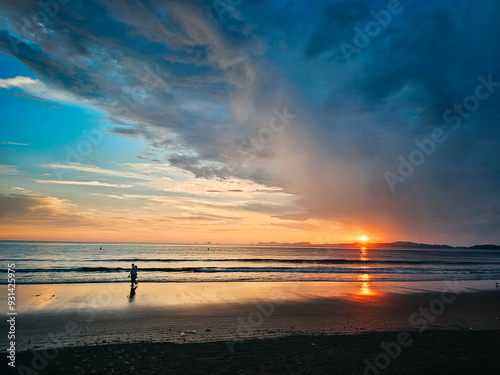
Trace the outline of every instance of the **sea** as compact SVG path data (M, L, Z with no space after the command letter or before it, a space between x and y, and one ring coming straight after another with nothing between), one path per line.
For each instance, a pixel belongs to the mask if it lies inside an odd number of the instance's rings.
M20 242L1 241L0 246L1 271L5 274L0 283L6 285L8 264L15 265L16 284L104 283L129 282L128 274L132 263L138 266L138 282L180 283L185 282L209 282L324 281L349 282L369 277L370 281L417 281L500 280L500 251L483 249L396 249L363 247L355 248L331 247L310 247L197 244L192 245L135 243Z

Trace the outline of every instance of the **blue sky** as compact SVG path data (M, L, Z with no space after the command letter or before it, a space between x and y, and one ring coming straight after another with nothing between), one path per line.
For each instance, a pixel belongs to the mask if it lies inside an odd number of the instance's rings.
M4 207L2 239L68 239L188 242L208 240L223 242L283 241L338 242L357 240L363 234L376 241L407 240L448 244L500 243L500 171L499 167L500 27L495 16L500 9L497 1L314 1L129 1L100 1L42 2L22 0L5 4L0 11L0 102L1 198Z

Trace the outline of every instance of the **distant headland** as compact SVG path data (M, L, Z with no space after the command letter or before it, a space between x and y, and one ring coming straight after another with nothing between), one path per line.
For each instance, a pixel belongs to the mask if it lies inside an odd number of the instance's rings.
M453 246L442 244L432 244L418 243L406 241L395 241L397 242L377 243L364 242L342 243L338 243L332 244L328 243L322 244L314 244L307 242L289 243L267 242L260 242L255 245L270 246L282 246L305 247L344 247L348 248L353 247L388 248L409 249L418 249L422 248L429 249L471 249L494 250L500 250L500 246L493 244L487 244L468 246Z

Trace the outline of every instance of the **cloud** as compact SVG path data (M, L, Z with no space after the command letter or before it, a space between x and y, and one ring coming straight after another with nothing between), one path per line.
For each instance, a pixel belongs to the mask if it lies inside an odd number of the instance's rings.
M29 238L33 232L39 235L45 231L73 228L78 228L87 229L91 227L98 228L100 225L100 219L95 217L87 210L69 202L68 200L50 196L30 194L0 194L0 203L2 207L0 214L0 221L2 224L2 234L13 234L19 238Z
M23 193L28 195L30 194L34 194L34 192L28 189L26 189L22 187L10 186L10 189L15 191Z
M104 183L97 181L76 181L54 180L34 180L38 183L49 184L73 185L90 186L111 187L124 188L128 188L132 187L132 185L126 184L116 184Z
M276 26L290 37L296 46L275 45L281 50L282 76L303 93L299 100L290 105L298 115L294 125L283 132L272 157L275 183L298 196L304 212L297 216L300 220L313 219L336 221L373 230L379 236L434 240L459 244L471 243L481 235L492 241L498 241L494 228L498 223L498 200L494 197L500 182L500 173L494 161L500 159L500 152L489 140L498 139L500 132L491 119L498 118L500 95L493 95L465 121L468 125L455 132L442 118L446 110L461 103L475 91L479 75L487 76L490 72L500 80L500 72L490 48L500 43L500 30L488 13L499 10L498 4L486 3L457 2L456 6L403 3L405 10L393 18L390 26L353 57L353 62L348 64L338 45L344 41L353 44L354 26L362 27L373 18L366 2L332 2L315 5L322 10L305 11L299 2L286 9ZM397 170L399 154L406 158L417 147L415 142L425 140L437 126L443 128L449 136L446 142L437 146L435 152L392 194L384 177L384 172ZM272 35L274 26L263 25L260 36ZM386 3L369 3L375 11L382 10ZM299 19L306 24L309 34L296 24ZM266 17L271 19L278 14L272 11ZM467 226L475 228L469 232L462 229Z
M494 15L500 11L499 3L465 1L424 3L401 1L403 11L392 15L390 23L347 61L339 46L342 42L355 44L356 27L363 28L387 7L387 1L243 2L221 22L209 1L128 2L112 1L72 1L61 6L58 14L42 26L11 21L30 17L38 2L26 0L6 3L1 16L7 30L0 32L0 50L19 59L35 73L37 78L19 77L0 80L0 87L18 89L47 100L85 102L105 111L115 126L110 132L125 137L143 137L169 165L136 163L115 171L82 165L58 165L66 170L124 178L138 178L146 188L179 192L181 186L194 195L204 191L248 190L239 186L219 186L220 181L244 180L255 189L277 189L289 198L287 209L269 208L284 221L292 217L305 222L303 228L313 228L315 221L341 223L347 228L364 227L383 237L470 243L477 238L499 242L497 231L500 213L499 126L500 91L496 91L464 120L464 125L455 132L442 114L475 93L479 75L500 81L500 70L496 53L500 44L500 27ZM398 169L399 156L406 158L437 126L447 131L448 139L392 193L383 174ZM280 110L286 105L296 117L280 132L268 132L276 109ZM263 204L239 202L244 207L264 212Z
M93 210L72 203L68 200L52 196L36 194L21 190L24 194L0 194L0 204L2 208L0 213L1 233L2 237L33 240L61 238L69 240L78 236L83 240L92 231L94 233L106 231L110 227L109 222L110 218L101 212L98 214ZM116 227L120 226L119 220L113 220ZM64 233L70 234L64 238Z
M64 207L67 201L52 197L32 195L26 195L13 194L9 195L1 195L0 199L2 202L2 217L12 217L28 215L34 212L39 213L45 213L51 215L57 215L65 212Z
M51 87L39 80L28 77L17 76L16 78L0 79L0 88L10 89L15 88L20 89L30 94L35 96L36 99L42 99L60 102L76 103L80 101L76 96L69 92L58 89L54 87Z
M212 3L191 4L179 1L172 1L162 5L152 2L124 4L120 2L91 2L85 2L85 7L78 7L77 2L61 6L58 16L51 19L43 28L54 31L49 33L39 30L37 24L26 27L11 23L11 32L0 35L5 53L12 53L11 49L13 42L18 49L16 56L33 70L40 78L35 81L25 77L18 77L3 84L20 88L36 95L64 100L69 98L91 104L108 112L110 118L115 124L127 123L129 127L118 126L111 131L122 135L146 137L151 143L168 150L175 142L175 148L188 151L201 161L221 161L219 150L225 141L228 130L241 126L232 118L233 106L239 106L239 94L247 98L263 73L248 55L248 51L258 51L263 48L244 48L259 45L259 41L249 36L245 24L233 25L230 34L221 31L217 20L212 15ZM5 11L6 19L24 18L24 12L37 2L26 2L11 4ZM197 170L190 164L190 169L201 176L222 177L223 171L204 166ZM96 19L97 14L104 19L102 25L86 21ZM166 23L157 14L161 14L170 21Z
M4 141L0 142L0 144L5 145L9 145L24 146L28 146L32 144L28 143L24 143L14 142L7 141Z
M112 133L121 135L130 136L136 136L143 135L143 131L142 133L140 130L132 128L119 127L115 127L111 129L111 131Z
M12 87L21 88L31 87L39 85L41 83L28 77L24 77L18 76L18 77L6 79L0 79L0 88L14 88Z
M92 174L99 174L114 177L119 177L137 179L148 179L147 175L142 173L136 173L128 171L123 171L111 169L104 169L93 165L77 163L57 164L53 163L51 164L41 164L40 166L43 168L58 170L69 170L89 173Z
M124 195L108 194L95 193L91 193L87 195L94 196L99 196L111 198L115 199L126 200L130 198Z
M17 175L21 173L15 166L9 165L0 165L0 174L7 175Z

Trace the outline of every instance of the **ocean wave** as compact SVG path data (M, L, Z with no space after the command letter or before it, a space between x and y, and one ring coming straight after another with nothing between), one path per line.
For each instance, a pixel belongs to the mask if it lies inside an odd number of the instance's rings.
M457 274L467 274L471 273L488 274L500 273L500 269L440 269L418 268L333 268L322 267L320 268L310 267L176 267L147 267L143 268L139 268L139 272L156 273L154 272L173 273L183 272L186 273L255 273L335 273L358 274ZM113 267L72 267L67 268L42 268L16 269L16 274L35 273L109 273L128 272L129 268Z
M99 262L106 263L113 262L144 263L159 262L164 263L197 262L204 262L211 263L215 262L262 263L295 264L310 264L327 265L331 264L346 265L371 265L369 264L386 265L454 265L458 266L477 265L493 265L497 264L500 265L500 261L496 261L488 260L488 264L483 261L456 261L455 259L447 260L371 260L349 259L337 258L339 259L285 259L263 258L244 258L204 259L194 259L190 258L186 259L179 258L175 259L156 258L156 259L143 258L87 259L76 259L72 260L62 259L21 259L23 258L15 259L9 259L9 261L24 262L70 262L87 263Z

